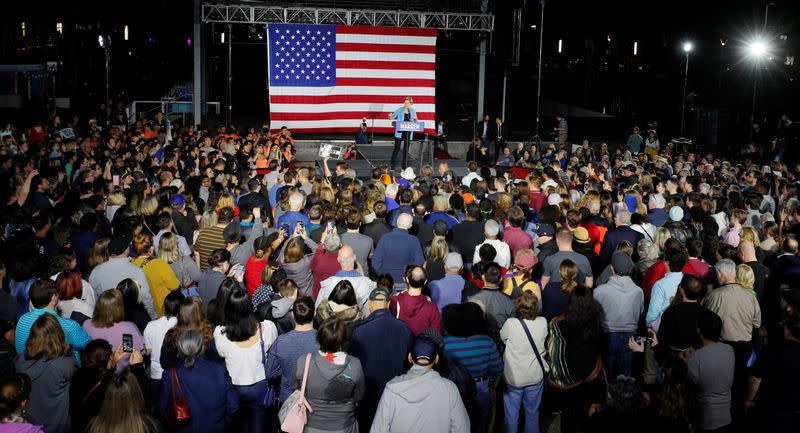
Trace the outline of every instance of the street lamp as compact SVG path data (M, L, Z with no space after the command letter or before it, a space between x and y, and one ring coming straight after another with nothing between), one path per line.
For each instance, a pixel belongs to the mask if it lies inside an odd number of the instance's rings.
M538 63L537 86L536 116L536 138L539 139L541 115L540 113L541 107L541 93L542 71L543 36L544 24L545 0L540 0L541 10L541 15L539 29L539 50Z
M753 59L754 63L753 96L752 95L751 113L749 129L749 136L748 141L752 143L753 134L757 86L759 66L762 59L767 56L768 48L766 42L759 38L752 41L747 45L746 49L747 55Z
M684 84L682 97L681 124L680 130L682 137L684 133L685 117L686 93L687 91L688 77L689 57L690 53L693 49L693 44L687 41L683 44L682 48L686 55L685 69Z
M106 93L105 98L105 102L107 105L110 98L109 89L109 73L110 69L111 47L111 37L107 35L98 35L98 43L100 47L104 50L105 56L105 87Z

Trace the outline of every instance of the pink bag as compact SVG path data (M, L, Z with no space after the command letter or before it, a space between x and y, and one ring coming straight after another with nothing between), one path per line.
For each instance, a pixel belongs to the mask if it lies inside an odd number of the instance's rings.
M278 415L281 422L281 430L287 433L302 433L307 422L307 415L306 410L314 412L305 397L305 392L309 366L310 365L311 353L307 353L301 389L293 392L282 405Z

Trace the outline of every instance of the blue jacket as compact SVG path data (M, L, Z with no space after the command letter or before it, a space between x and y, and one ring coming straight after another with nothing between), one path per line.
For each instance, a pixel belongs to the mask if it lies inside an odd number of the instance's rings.
M620 226L616 228L608 230L605 236L601 247L600 258L601 262L604 267L610 264L612 255L621 241L626 240L630 242L635 248L643 237L643 234L634 230L628 226Z
M279 218L275 227L280 228L284 223L288 224L289 228L290 234L294 233L295 226L298 221L302 221L305 226L308 226L310 221L308 217L302 213L293 211L288 211L279 217Z
M353 330L351 341L348 353L361 361L362 366L366 380L366 395L359 404L359 410L368 410L374 415L379 400L388 381L403 373L405 361L413 339L411 332L405 323L393 317L388 309L382 309L373 312Z
M227 431L226 427L231 425L233 418L239 407L239 399L234 389L224 363L211 361L204 356L196 358L194 367L190 369L185 368L182 363L176 368L178 380L188 403L191 416L191 420L189 424L173 431L178 432L210 433ZM163 415L173 400L171 370L165 369L162 379L162 391L158 407L158 413ZM180 393L176 382L175 391Z
M399 121L403 121L404 117L404 108L405 107L401 106L392 113L390 120ZM410 121L415 121L413 120L418 118L415 110L412 106L410 109ZM402 132L397 132L394 134L395 138L402 138ZM411 133L409 138L413 140L413 133Z
M413 208L409 205L404 204L400 206L394 210L390 212L390 224L393 228L397 226L397 220L399 216L403 213L409 214L413 216L414 215Z
M382 236L375 250L372 261L372 268L378 274L389 273L394 280L395 284L402 283L405 267L410 264L422 265L425 260L420 243L416 237L409 234L407 230L396 228L393 231Z
M650 223L657 227L661 227L667 222L668 216L664 210L660 208L654 208L656 209L651 209L648 213L647 217Z
M446 222L448 231L452 230L452 229L458 222L455 218L448 214L444 211L434 211L425 218L425 222L433 226L436 222L440 220Z

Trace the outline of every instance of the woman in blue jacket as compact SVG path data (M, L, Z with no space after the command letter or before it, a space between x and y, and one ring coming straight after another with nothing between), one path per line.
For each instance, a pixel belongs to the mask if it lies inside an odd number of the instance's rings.
M418 121L415 109L412 107L413 103L413 99L410 97L405 97L403 100L403 106L397 109L393 112L389 114L389 119L396 122L407 121ZM391 159L391 166L392 170L399 170L407 166L407 161L408 147L404 146L402 153L402 167L397 167L397 156L400 151L400 145L404 142L403 137L404 132L396 132L394 146ZM409 142L413 137L413 133L409 132L404 133L409 135Z
M191 420L184 425L177 426L173 431L178 432L212 433L226 431L226 426L231 425L233 416L238 410L238 397L234 390L224 364L210 360L203 355L206 345L203 337L197 330L188 330L179 337L178 344L180 364L176 367L164 371L162 378L162 393L159 408L159 414L165 414L173 399L173 371L175 376L174 391L179 397L183 392L189 407Z

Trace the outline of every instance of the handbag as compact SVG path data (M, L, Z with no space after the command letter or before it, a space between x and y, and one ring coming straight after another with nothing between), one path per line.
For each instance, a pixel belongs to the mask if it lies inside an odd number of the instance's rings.
M262 354L262 363L265 374L266 390L262 400L262 404L264 407L271 408L276 406L278 401L278 391L275 386L271 385L269 382L268 372L266 366L266 358L268 357L269 351L265 352L261 325L260 321L258 325L259 338Z
M166 417L169 423L174 427L189 422L191 418L189 406L184 394L180 383L178 379L176 368L174 366L171 370L172 388L172 400L170 405L167 409ZM175 383L177 383L180 394L176 393Z
M307 411L314 412L305 397L305 392L311 356L311 353L307 353L301 389L293 392L282 405L279 412L279 419L281 423L281 430L287 433L302 433L307 422Z

